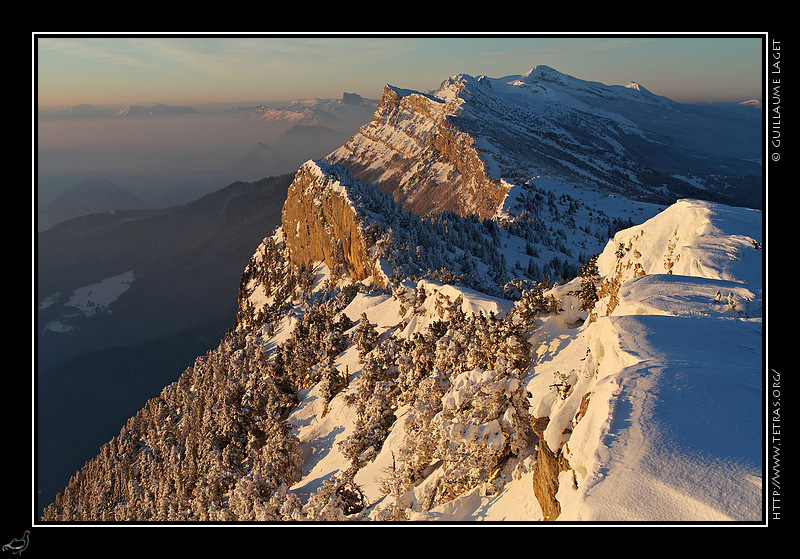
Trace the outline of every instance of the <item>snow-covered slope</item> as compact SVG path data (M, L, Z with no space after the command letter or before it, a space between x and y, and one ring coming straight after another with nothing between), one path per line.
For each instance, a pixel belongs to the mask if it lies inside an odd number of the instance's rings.
M569 466L559 473L557 498L561 521L752 521L761 519L761 390L762 356L760 212L683 200L644 224L618 234L600 257L602 278L609 279L626 256L616 257L618 245L636 237L629 247L646 262L644 275L620 276L619 304L606 316L607 296L598 303L595 318L576 328L561 313L545 316L529 336L534 359L522 380L530 395L531 416L549 418L541 444L562 455ZM426 511L420 506L424 495L442 474L443 463L434 461L425 477L400 498L411 519L447 521L474 520L542 521L544 515L531 487L536 449L517 456L514 467L503 472L505 484L498 490L488 482ZM348 466L336 445L351 435L357 418L342 395L331 400L327 414L322 416L322 400L313 387L290 418L307 453L305 478L293 488L306 495ZM357 320L363 311L384 333L408 337L411 332L421 332L435 315L435 303L404 312L402 302L387 295L358 296L343 312ZM372 504L371 517L382 518L392 497L382 495L379 482L399 457L411 411L402 407L378 455L354 476ZM466 312L508 313L509 303L462 289L422 282L437 297L461 298ZM488 373L477 369L455 378L442 399L442 415L448 402L465 400ZM361 369L354 347L337 357L336 365L353 373ZM666 254L681 254L682 268L667 275L662 266ZM574 286L564 285L553 291L565 309ZM489 425L474 425L477 436L492 437ZM469 429L456 432L463 437L473 436ZM672 246L680 238L683 242L677 252Z
M567 398L544 397L536 404L533 414L551 418L544 437L552 450L562 449L572 471L562 472L559 496L563 520L753 520L761 519L762 383L763 350L762 311L762 225L760 212L683 199L646 223L618 233L597 261L606 286L613 285L594 307L592 319L563 351L542 361L529 388L533 393L545 393L548 376L567 372L571 391ZM590 400L579 422L574 420L584 396Z
M762 294L762 212L683 199L647 221L618 233L598 258L597 302L591 310L580 310L581 278L549 290L557 312L540 312L525 331L531 364L517 375L503 375L496 363L490 369L470 366L468 340L453 341L465 334L454 326L436 344L436 355L452 352L465 361L458 367L436 369L446 377L424 408L410 397L393 408L393 419L381 443L371 450L352 477L370 505L355 518L376 520L403 519L422 521L756 521L761 518ZM341 312L355 324L368 320L381 336L374 353L395 352L392 366L402 368L402 341L429 335L431 325L438 321L452 322L455 307L466 315L507 317L520 324L523 305L461 287L423 280L406 280L391 292L359 292ZM305 502L352 466L343 449L359 429L360 415L347 394L358 395L370 354L361 357L354 343L334 358L333 366L349 374L349 386L327 401L320 383L301 392L299 405L289 417L303 452L303 478L291 488ZM443 436L455 445L483 444L477 454L515 440L524 447L500 460L484 480L457 488L448 473L454 470L440 444ZM459 416L468 401L474 406L481 390L501 384L500 393L511 399L517 384L526 390L528 421L541 427L541 439L523 437L515 429L513 408L483 418ZM392 494L392 479L420 457L408 448L434 446L440 449L431 453L411 484ZM534 471L545 444L560 464L557 472ZM549 501L533 488L549 475L556 489ZM418 435L423 409L431 436ZM317 286L329 275L326 266L317 267ZM277 333L284 341L291 326L286 321Z
M665 206L642 201L671 188L648 180L667 176L647 165L640 145L655 146L654 117L683 108L640 87L604 87L539 67L524 75L498 79L459 76L446 81L434 95L388 87L372 122L327 159L303 164L289 190L281 226L261 242L240 281L238 322L216 350L201 358L123 429L98 460L45 515L48 520L89 514L141 519L316 521L735 521L761 519L762 212L685 198ZM676 163L683 156L665 143L659 149ZM70 499L77 494L88 499L77 511Z

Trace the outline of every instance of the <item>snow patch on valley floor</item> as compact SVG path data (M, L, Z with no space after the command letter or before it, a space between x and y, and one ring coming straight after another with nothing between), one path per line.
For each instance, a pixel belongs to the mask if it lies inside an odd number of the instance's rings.
M89 318L103 312L109 312L109 306L116 301L128 290L135 279L135 275L133 269L125 272L76 289L62 307L62 318L50 321L43 328L48 331L64 333L73 329L66 321L71 318L78 316ZM47 298L39 305L39 309L43 309L54 304L58 297L54 295Z

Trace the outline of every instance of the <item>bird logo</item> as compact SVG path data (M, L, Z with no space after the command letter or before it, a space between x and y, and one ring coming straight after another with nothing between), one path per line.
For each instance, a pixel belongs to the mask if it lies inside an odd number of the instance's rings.
M26 530L22 538L16 538L11 541L3 546L3 551L10 551L15 554L20 555L27 547L29 543L29 537L30 531Z

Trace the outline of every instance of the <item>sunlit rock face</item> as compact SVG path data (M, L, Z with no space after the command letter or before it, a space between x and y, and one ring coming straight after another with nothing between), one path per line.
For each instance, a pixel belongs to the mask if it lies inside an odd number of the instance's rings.
M282 228L292 264L300 265L309 261L324 262L332 269L345 265L351 278L358 280L364 279L372 274L372 267L367 253L365 241L360 226L361 221L347 194L346 188L338 179L333 168L327 165L322 168L317 162L307 162L297 173L288 191L282 214Z
M459 112L460 102L454 95L448 100L386 85L378 108L371 121L344 145L326 158L328 162L340 164L351 169L358 180L378 184L383 192L391 192L396 202L421 216L433 211L452 211L462 216L475 215L482 219L494 217L509 188L503 181L488 176L472 135L461 130L450 120Z

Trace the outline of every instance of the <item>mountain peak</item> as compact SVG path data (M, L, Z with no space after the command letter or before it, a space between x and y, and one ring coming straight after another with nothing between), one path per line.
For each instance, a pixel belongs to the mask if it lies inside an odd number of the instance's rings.
M370 123L326 159L350 167L358 179L381 185L382 190L392 192L397 202L415 213L448 210L481 218L494 217L511 186L541 173L584 188L604 190L651 201L676 200L665 189L681 195L703 196L695 183L686 183L680 176L701 176L715 173L749 175L760 171L746 160L757 161L761 149L752 133L743 129L730 136L719 116L697 107L684 106L652 93L635 80L625 86L604 84L572 77L546 65L536 65L524 74L495 78L459 74L444 80L437 90L427 94L386 84L381 102ZM655 162L651 150L657 146L662 156ZM660 117L653 111L670 111ZM588 149L595 155L584 157Z
M534 65L530 70L522 75L522 77L551 77L566 76L566 75L549 66L545 65Z
M651 92L639 83L634 81L630 81L629 83L625 85L625 88L629 90L637 91L645 95L650 99L664 100L664 98L655 94Z
M481 218L494 216L508 189L496 178L489 177L486 166L476 149L474 136L453 123L452 117L456 114L458 104L464 101L458 96L464 85L459 77L445 81L439 91L433 95L386 85L383 97L373 119L344 145L326 157L326 161L343 165L351 170L356 178L364 182L379 184L383 191L392 193L396 202L406 209L422 215L434 211L453 211L462 215L475 215Z

